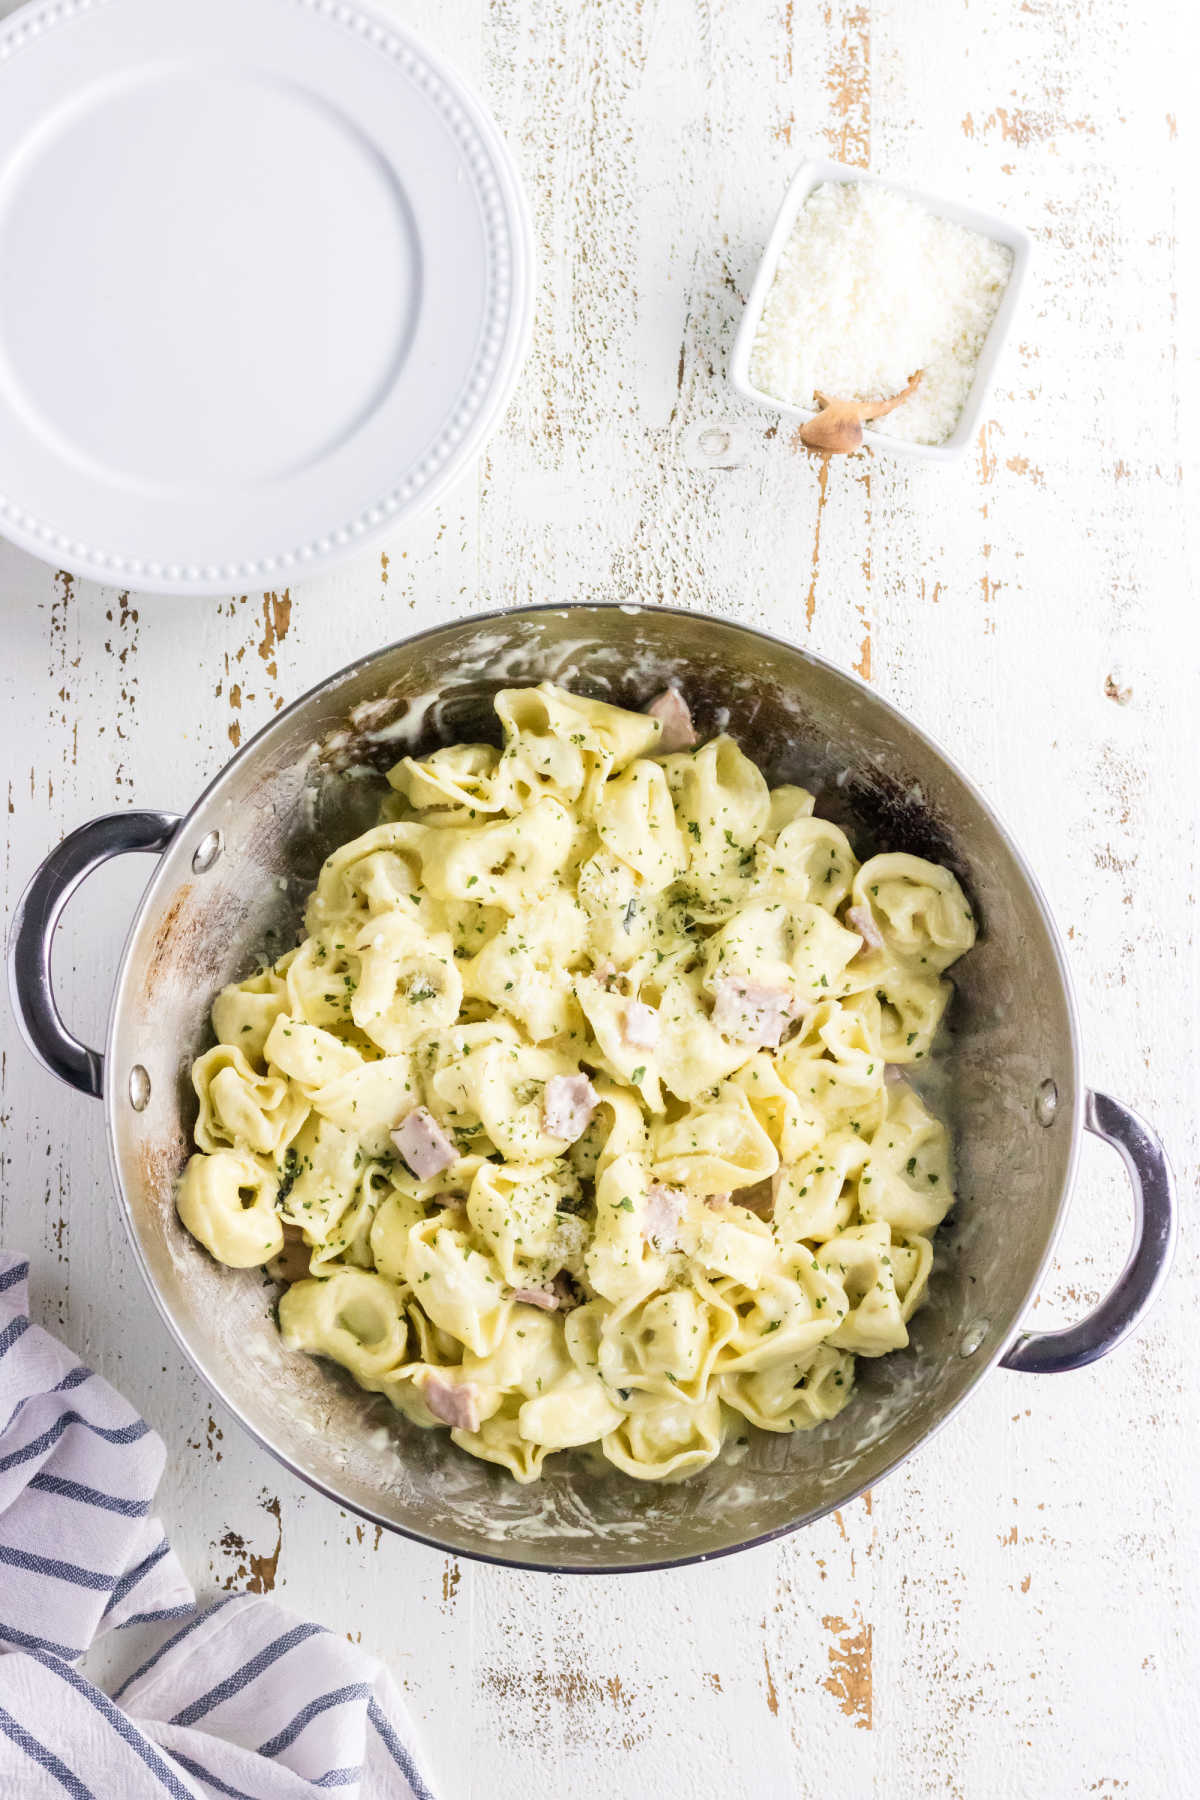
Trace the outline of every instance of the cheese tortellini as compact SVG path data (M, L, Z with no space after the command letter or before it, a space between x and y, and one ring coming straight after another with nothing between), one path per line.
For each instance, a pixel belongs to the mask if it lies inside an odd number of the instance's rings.
M951 989L944 971L974 943L972 912L952 872L904 853L858 857L800 786L774 788L727 734L697 747L683 697L671 690L637 714L545 684L496 696L501 745L453 745L392 769L384 822L329 857L308 904L303 942L268 969L222 991L212 1006L216 1044L195 1061L196 1143L177 1196L183 1224L221 1262L265 1269L284 1284L278 1319L287 1346L332 1359L422 1427L447 1429L461 1448L532 1482L553 1453L587 1445L638 1480L680 1479L712 1462L731 1433L803 1431L833 1417L851 1397L856 1359L902 1348L931 1276L933 1234L955 1200L950 1137L906 1077L930 1056Z

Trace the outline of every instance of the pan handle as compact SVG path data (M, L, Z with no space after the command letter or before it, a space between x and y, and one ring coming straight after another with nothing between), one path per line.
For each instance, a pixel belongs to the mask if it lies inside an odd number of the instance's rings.
M56 928L67 901L85 877L109 859L132 851L160 854L169 846L181 821L178 814L148 811L126 811L101 816L74 830L47 856L30 881L16 909L9 944L8 961L12 1006L23 1037L36 1057L53 1074L85 1094L101 1097L104 1060L100 1053L84 1045L65 1027L54 997L51 970L51 951Z
M1117 1150L1129 1173L1134 1199L1134 1244L1125 1267L1112 1289L1089 1316L1072 1326L1052 1333L1023 1333L1000 1361L1003 1367L1024 1372L1053 1373L1077 1369L1107 1355L1132 1333L1156 1299L1170 1269L1175 1251L1177 1216L1174 1176L1165 1150L1147 1123L1137 1114L1106 1094L1087 1092L1084 1125Z

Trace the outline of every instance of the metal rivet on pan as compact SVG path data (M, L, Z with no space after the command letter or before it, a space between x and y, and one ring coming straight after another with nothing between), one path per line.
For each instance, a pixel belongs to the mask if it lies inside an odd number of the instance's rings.
M1048 1078L1040 1085L1035 1096L1034 1113L1038 1123L1047 1128L1053 1123L1056 1116L1058 1101L1058 1090L1055 1082Z
M207 873L219 859L223 851L223 838L220 830L214 830L204 837L194 853L192 860L193 871L198 874Z
M965 1330L960 1345L960 1356L969 1357L975 1354L982 1344L987 1334L990 1321L983 1319L975 1322Z
M129 1100L134 1110L141 1113L148 1105L151 1095L151 1084L149 1075L144 1066L137 1064L131 1069L129 1080Z

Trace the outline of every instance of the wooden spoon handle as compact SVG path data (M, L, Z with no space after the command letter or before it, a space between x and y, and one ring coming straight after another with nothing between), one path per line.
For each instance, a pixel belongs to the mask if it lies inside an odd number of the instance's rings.
M903 390L889 398L877 401L856 402L839 400L816 391L815 396L823 408L829 409L836 408L843 414L867 421L885 416L912 394L920 384L924 370L918 370L911 376L907 386Z
M852 453L861 447L863 439L863 422L885 416L913 393L921 381L923 370L917 370L900 393L884 400L863 402L843 401L816 391L815 396L822 409L814 418L805 422L800 429L800 440L807 448L827 454L841 454Z
M812 419L805 421L800 430L800 440L807 448L829 454L845 454L854 452L861 447L863 439L862 422L854 405L822 401L822 410Z
M868 419L877 419L889 413L915 392L923 377L923 370L918 369L910 378L906 387L900 392L888 399L872 406L872 410L862 415Z

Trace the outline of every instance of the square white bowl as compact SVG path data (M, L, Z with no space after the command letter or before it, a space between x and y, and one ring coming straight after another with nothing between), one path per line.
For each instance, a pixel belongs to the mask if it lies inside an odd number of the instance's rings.
M932 214L989 237L1013 250L1013 267L1003 298L990 326L977 362L974 377L953 434L941 445L926 445L864 428L864 442L877 450L932 461L951 461L960 457L975 437L992 386L995 368L1017 311L1030 260L1032 241L1028 231L995 215L979 211L865 171L818 158L803 163L789 185L758 268L733 349L729 379L740 394L769 410L803 420L814 418L817 412L785 402L756 386L750 376L750 363L757 331L782 250L810 193L824 182L860 183L885 186L920 204Z

